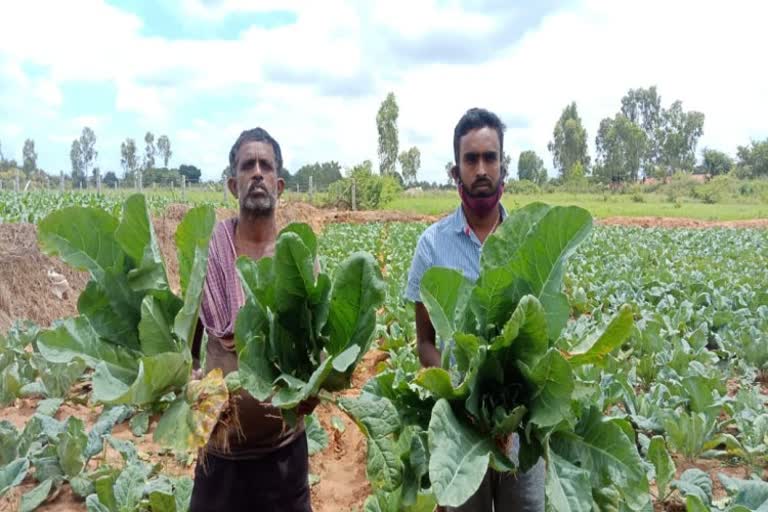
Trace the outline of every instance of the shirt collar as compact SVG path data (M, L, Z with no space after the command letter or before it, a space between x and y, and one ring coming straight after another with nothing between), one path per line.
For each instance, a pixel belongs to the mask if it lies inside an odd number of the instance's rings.
M452 223L452 229L458 233L463 233L468 236L470 235L471 229L468 224L461 203L453 214ZM508 214L503 204L499 203L501 214L501 221L503 222L507 218Z

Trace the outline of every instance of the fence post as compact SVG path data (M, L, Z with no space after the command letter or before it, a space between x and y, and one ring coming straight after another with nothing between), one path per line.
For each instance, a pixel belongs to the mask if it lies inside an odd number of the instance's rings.
M20 186L19 183L19 172L17 168L15 172L14 183L14 189L15 193L19 193Z
M140 193L143 189L143 172L139 171L138 180L138 189Z
M97 191L98 194L101 194L102 190L101 178L101 174L99 170L96 175L96 179Z
M186 196L185 192L186 188L186 178L183 174L180 179L181 181L181 193L182 201L186 201Z
M65 181L64 174L63 170L61 171L60 172L60 185L59 183L60 192L63 193L64 191L64 185Z
M222 176L222 198L223 202L227 203L227 193L226 180L227 180L226 176Z
M309 189L308 187L309 200L310 204L312 202L313 194L313 176L309 176Z
M352 178L352 210L355 211L356 209L356 182L354 178Z

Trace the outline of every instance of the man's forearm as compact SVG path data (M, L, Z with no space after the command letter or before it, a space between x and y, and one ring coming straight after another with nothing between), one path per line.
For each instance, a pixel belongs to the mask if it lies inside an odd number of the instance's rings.
M417 348L420 361L423 367L441 367L441 354L433 342L424 340L424 341L417 339Z
M435 344L435 332L425 306L421 303L417 302L415 306L416 333L417 335L417 350L421 364L425 367L437 367L441 366L441 355Z

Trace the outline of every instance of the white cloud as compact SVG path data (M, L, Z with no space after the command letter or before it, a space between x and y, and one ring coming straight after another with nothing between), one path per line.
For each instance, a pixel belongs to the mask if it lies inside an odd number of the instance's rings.
M679 98L685 108L705 112L706 120L701 143L733 153L737 145L768 136L768 69L762 65L765 43L763 25L768 16L768 4L756 1L726 4L652 1L643 3L586 0L544 15L525 31L513 23L524 13L507 9L501 18L497 12L457 1L393 2L382 3L220 0L181 0L181 11L193 19L220 21L232 15L290 9L297 13L297 23L270 29L255 27L244 31L238 41L176 40L141 35L142 19L97 0L72 2L25 2L4 10L4 28L0 33L0 108L24 104L24 119L18 106L10 111L18 128L11 141L29 133L43 140L50 132L62 134L98 115L100 141L124 139L131 130L106 121L115 113L137 115L136 124L171 136L175 163L196 163L212 178L226 165L228 149L241 130L261 124L281 140L288 168L294 171L303 163L334 159L347 168L367 158L376 162L375 112L388 91L395 91L400 108L401 149L417 144L423 156L420 177L443 182L444 163L452 157L452 130L459 117L469 107L484 106L498 112L510 124L505 147L515 160L520 150L533 149L551 165L546 145L563 106L576 100L592 145L600 119L615 114L627 89L657 85L665 106ZM94 81L114 84L117 94L113 112L79 112L87 119L59 119L62 102L61 84ZM204 103L209 94L229 94L242 100L242 108L214 112ZM459 59L429 60L432 43L441 54L466 42L474 48ZM65 149L43 165L67 168L68 153ZM22 70L22 63L36 64L45 72L33 79ZM118 156L103 151L106 166L119 167ZM515 32L500 44L495 34ZM418 59L400 52L419 50ZM456 40L446 45L446 35L454 35ZM7 123L0 131L10 137Z

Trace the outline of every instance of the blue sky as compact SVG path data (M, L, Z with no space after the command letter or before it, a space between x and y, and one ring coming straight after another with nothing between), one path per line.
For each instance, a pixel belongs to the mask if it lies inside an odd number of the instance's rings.
M761 65L765 45L763 20L768 19L768 3L755 1L726 4L652 1L643 3L596 0L509 3L502 0L442 0L371 2L276 0L171 0L162 2L85 0L67 2L29 1L4 8L4 28L0 33L0 143L6 157L20 159L24 139L35 139L40 166L49 172L70 171L69 146L85 125L97 133L98 166L121 174L119 148L125 137L133 137L142 148L145 131L169 135L173 152L171 165L196 164L208 178L217 177L225 166L229 148L241 130L262 125L282 143L287 168L293 172L306 163L336 159L346 169L366 159L376 160L376 111L389 90L397 94L401 150L415 145L422 151L421 179L443 181L445 162L451 158L452 127L467 107L482 106L495 110L507 123L506 149L515 160L521 150L535 149L551 169L551 156L546 149L556 119L565 104L576 100L594 151L594 136L601 119L615 114L627 89L657 85L665 106L680 98L685 108L703 111L707 117L699 149L708 146L734 154L738 145L768 137L768 70Z

